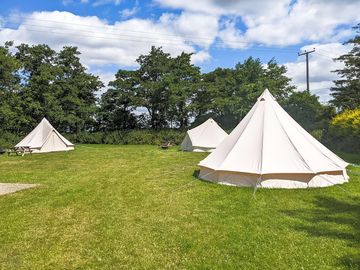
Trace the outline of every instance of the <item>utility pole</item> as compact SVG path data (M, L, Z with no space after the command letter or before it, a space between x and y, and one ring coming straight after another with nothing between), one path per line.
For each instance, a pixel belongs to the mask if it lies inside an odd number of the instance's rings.
M315 52L315 48L311 49L313 50L307 51L306 50L302 53L298 53L298 57L299 56L305 55L306 57L306 75L307 85L307 89L308 93L310 91L309 84L309 54Z

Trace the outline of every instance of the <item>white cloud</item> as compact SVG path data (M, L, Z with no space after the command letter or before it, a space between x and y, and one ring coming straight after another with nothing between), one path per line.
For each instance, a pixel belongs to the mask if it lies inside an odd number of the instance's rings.
M299 44L303 42L333 42L351 35L351 30L345 28L339 29L339 26L346 24L353 25L360 20L359 14L360 4L358 0L337 1L317 0L299 0L295 2L290 0L281 0L277 1L265 0L244 0L240 1L232 0L153 0L158 4L164 7L179 9L184 9L185 11L209 14L219 16L229 16L233 18L241 19L246 28L242 33L235 26L232 19L225 23L224 27L220 33L220 37L225 45L231 48L238 48L247 47L246 44L260 44L272 46L283 46ZM244 45L234 45L234 41L241 41Z
M315 47L315 52L309 55L309 71L310 91L315 94L317 94L322 102L327 102L330 98L330 87L333 86L333 80L338 79L338 75L331 71L343 68L343 63L337 61L333 61L333 59L349 51L350 50L350 46L339 43L330 43L328 44L312 44L301 48L302 50L310 50ZM306 90L306 62L304 56L299 56L295 62L291 62L284 64L288 69L287 75L292 79L294 84L297 86L298 90Z
M65 6L67 6L67 5L72 3L74 1L70 0L62 0L62 4Z
M0 43L9 40L14 40L16 44L23 43L35 44L45 43L58 50L67 45L77 46L82 53L81 58L82 62L88 66L113 64L121 66L136 66L136 58L141 54L147 53L150 49L151 45L162 46L164 50L174 56L179 55L182 51L195 53L199 50L191 44L195 44L205 49L211 44L212 40L199 40L197 36L216 36L217 30L217 19L212 16L200 15L201 20L193 13L183 13L179 15L168 14L164 15L158 20L142 19L134 18L109 24L95 16L81 17L68 12L52 11L54 12L35 12L24 17L20 20L17 29L5 29L0 31ZM209 58L202 53L195 57L198 61ZM191 25L199 24L202 29L195 29Z
M121 17L126 18L130 17L134 15L139 11L139 7L137 6L132 7L134 8L129 9L129 8L121 10L119 13L120 13Z
M223 40L225 47L228 47L234 49L244 49L248 47L248 43L244 38L242 31L236 28L236 25L234 20L226 20L223 24L222 28L219 32L218 37L222 40Z
M179 15L167 13L162 14L159 20L163 25L166 25L172 29L176 33L186 40L196 45L208 48L214 41L218 33L218 16L187 12L183 12Z
M163 7L178 9L182 9L188 11L199 13L203 13L215 15L228 15L243 16L248 15L256 17L260 19L268 18L277 17L281 15L286 14L288 6L291 1L289 0L279 0L275 1L271 0L243 0L239 1L235 0L199 0L195 1L191 0L154 0L154 2Z
M70 5L68 4L73 4L76 2L74 1L79 1L80 3L85 4L89 3L89 0L62 0L62 4L65 6Z
M204 61L209 61L211 58L211 56L208 51L203 50L201 51L200 51L192 55L191 60L192 64L196 64L206 62Z
M4 26L6 21L4 17L2 16L0 16L0 27L3 27Z
M92 5L95 7L103 5L113 4L115 5L119 5L121 2L121 0L99 0L95 1Z
M244 35L244 39L249 41L269 45L278 45L282 46L293 45L305 42L328 42L334 37L344 30L338 31L337 26L344 24L355 24L359 19L359 15L360 1L349 1L345 5L343 1L308 1L300 0L295 3L289 13L284 16L270 20L252 23ZM246 19L245 24L249 25Z

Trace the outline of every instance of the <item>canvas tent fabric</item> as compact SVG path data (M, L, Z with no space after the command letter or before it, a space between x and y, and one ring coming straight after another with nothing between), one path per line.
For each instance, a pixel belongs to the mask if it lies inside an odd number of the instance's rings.
M24 147L28 147L35 153L41 153L61 151L68 151L74 149L74 145L60 134L49 122L46 118L43 118L41 122L37 126L34 130L33 130L22 140L14 147L17 148Z
M211 118L206 121L200 125L192 129L187 131L185 138L181 144L181 148L183 151L204 152L210 152L217 147L218 144L225 139L228 135L216 122L216 121Z
M346 170L347 163L324 146L306 131L281 108L269 91L265 90L250 111L231 133L212 153L199 163L200 169L199 177L202 179L227 184L241 186L250 186L274 188L296 188L321 187L344 183L348 181Z

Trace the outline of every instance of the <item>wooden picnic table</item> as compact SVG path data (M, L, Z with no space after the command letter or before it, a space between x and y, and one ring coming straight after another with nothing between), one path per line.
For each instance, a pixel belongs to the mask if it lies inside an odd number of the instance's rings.
M12 153L13 154L24 156L26 154L32 154L33 150L29 147L12 147L14 148L9 148L7 151L9 157Z

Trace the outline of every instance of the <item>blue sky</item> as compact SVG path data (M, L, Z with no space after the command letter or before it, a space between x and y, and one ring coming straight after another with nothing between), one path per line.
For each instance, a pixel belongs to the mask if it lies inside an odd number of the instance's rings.
M298 57L297 52L312 48L317 50L310 56L311 91L320 96L321 101L326 102L329 98L329 89L337 75L330 71L341 67L341 63L335 63L331 59L348 51L350 47L342 43L354 35L351 27L359 22L360 1L348 1L305 0L280 0L276 1L264 0L245 0L241 1L227 0L149 0L145 1L135 0L54 0L50 1L40 0L27 1L15 0L4 0L0 12L0 41L13 40L18 44L23 42L32 44L45 43L58 50L65 45L77 45L82 53L81 59L90 71L98 75L106 83L113 78L113 74L120 68L131 69L137 68L135 60L138 55L147 52L152 45L163 46L164 50L175 56L182 51L194 53L192 60L205 73L217 67L231 67L250 56L258 58L264 63L274 57L278 63L284 64L288 69L288 76L293 79L293 83L300 90L305 89L305 68L304 57Z

